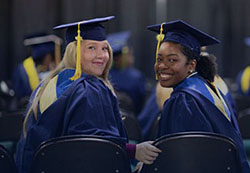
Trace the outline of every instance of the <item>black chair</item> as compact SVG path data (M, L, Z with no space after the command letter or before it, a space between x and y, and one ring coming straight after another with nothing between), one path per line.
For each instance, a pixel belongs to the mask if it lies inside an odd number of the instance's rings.
M16 111L18 112L0 112L0 143L5 146L12 155L14 156L14 155L16 151L16 146L22 131L23 117L23 113L20 111Z
M120 109L126 111L124 112L135 113L135 109L134 104L132 99L126 92L120 91L116 91L117 99L118 99L119 107Z
M113 140L109 140L105 138L97 136L81 135L75 135L69 136L61 137L46 141L40 145L34 157L32 165L32 173L39 173L43 172L48 173L53 173L57 172L64 173L115 173L130 173L130 168L129 161L127 157L127 154L124 149Z
M156 118L151 128L149 133L148 140L155 140L157 136L159 125L159 121L161 117L161 113L160 111Z
M192 132L186 133L184 132L171 135L167 135L160 138L155 141L154 145L162 150L162 152L157 158L152 165L144 165L141 172L146 173L186 173L184 172L193 173L237 173L241 172L241 166L239 158L239 154L235 145L233 141L227 137L212 133L200 132Z
M243 110L239 112L238 119L238 123L241 133L243 139L250 139L250 108Z
M126 131L127 131L129 141L131 142L129 143L138 143L142 141L142 134L141 127L136 117L132 114L127 113L125 112L121 112L122 117Z
M235 95L234 96L234 97L236 105L238 112L239 112L246 109L250 107L250 97L246 95L241 95L237 94Z
M0 145L0 172L5 173L16 173L17 171L17 170L14 160L12 156L7 150L4 146Z
M0 141L11 141L16 142L18 141L22 131L23 117L23 113L20 111L16 112L0 112Z

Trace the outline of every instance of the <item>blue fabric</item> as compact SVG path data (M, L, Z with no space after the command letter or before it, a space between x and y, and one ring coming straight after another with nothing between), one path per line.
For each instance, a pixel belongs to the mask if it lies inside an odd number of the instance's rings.
M118 54L122 52L122 50L124 47L129 45L128 41L129 41L131 34L131 32L127 31L122 31L124 32L113 33L108 35L107 38L107 39L111 46L114 54Z
M190 88L196 87L198 89L204 87L199 85L203 83L201 82L206 82L203 78L198 75L195 75L190 78L185 79L180 85L175 88L170 98L165 102L161 117L160 122L158 137L165 135L179 132L196 131L200 131L211 132L220 134L224 135L233 139L237 146L240 154L240 157L243 168L243 172L246 173L250 172L249 166L247 162L246 155L244 149L240 132L238 126L236 118L230 105L226 100L228 106L232 116L231 122L226 119L226 118L220 111L208 98L204 93L198 92ZM191 84L194 86L185 85L185 87L180 87L184 83L188 84L193 77L201 81L199 82Z
M114 89L118 91L122 91L126 93L130 96L133 101L134 106L135 110L135 113L138 114L142 108L144 101L146 93L146 88L145 90L146 84L146 80L142 73L136 69L132 67L128 67L128 68L122 70L114 68L111 69L109 75L109 77L113 86L114 86Z
M162 33L165 34L164 41L170 41L181 44L182 45L190 49L195 53L196 53L197 58L200 54L200 47L202 46L206 46L220 43L220 41L213 37L205 33L185 22L181 20L174 20L176 21L165 22L163 25L163 29ZM147 26L147 29L156 32L160 35L161 24L154 24L156 25Z
M105 28L100 24L102 23L110 20L114 18L114 16L109 16L107 17L97 18L86 20L84 20L77 22L70 23L57 26L52 29L67 29L66 32L65 39L66 37L66 44L76 40L75 37L77 36L78 24L80 22L80 30L81 30L80 34L83 40L94 40L101 41L106 40L106 35Z
M93 76L88 75L84 76L75 81L70 84L59 81L57 88L63 90L57 100L42 113L38 110L38 120L36 121L33 115L28 119L27 126L27 137L24 139L23 133L18 143L16 158L17 167L20 173L25 173L30 172L30 167L35 150L42 142L51 138L68 135L80 134L99 135L109 138L117 139L124 147L127 140L127 135L122 121L120 115L117 100L108 87L100 80ZM67 81L66 75L67 76L71 77L71 72L63 71L59 75L63 75ZM35 92L31 96L30 104L31 103ZM65 88L64 84L69 85Z
M143 140L148 140L148 138L150 134L150 130L151 130L154 123L156 119L160 112L160 110L157 104L156 91L156 87L154 87L151 94L142 110L138 116L137 117L141 127L142 132Z
M41 60L48 54L54 55L55 45L55 43L53 42L49 42L40 44L32 45L32 56L34 60Z
M14 92L15 90L15 95L19 98L25 97L26 96L30 96L30 95L32 92L28 77L27 73L23 65L23 63L21 63L15 68L13 73L12 76L12 85Z

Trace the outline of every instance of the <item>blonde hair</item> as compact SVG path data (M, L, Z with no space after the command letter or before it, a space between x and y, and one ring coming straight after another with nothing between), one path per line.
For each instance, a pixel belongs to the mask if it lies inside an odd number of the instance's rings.
M67 46L62 60L56 68L51 72L49 74L44 80L40 82L40 88L38 88L36 95L35 95L31 105L26 114L23 125L23 130L24 136L25 138L27 134L26 127L27 121L32 112L33 113L36 120L37 120L38 103L47 85L51 79L55 77L58 73L67 68L75 69L76 67L76 41L72 41L74 42L70 42ZM115 96L115 94L114 90L108 79L108 77L109 71L112 65L113 57L113 52L111 47L109 43L107 41L108 47L109 59L104 70L102 75L97 77L102 80L105 84L112 92Z
M160 84L160 82L158 82L156 88L156 98L157 104L160 110L162 110L164 105L165 101L170 98L171 94L173 90L174 89L170 88L162 87Z

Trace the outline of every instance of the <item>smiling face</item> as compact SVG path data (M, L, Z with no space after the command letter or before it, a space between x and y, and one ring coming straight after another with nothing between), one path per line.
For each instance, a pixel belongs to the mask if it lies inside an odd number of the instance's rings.
M155 71L158 76L161 86L166 87L174 87L176 86L188 76L191 74L190 72L195 70L196 62L195 60L191 60L190 62L187 61L187 57L181 52L181 45L171 42L163 42L160 46L158 53L157 61L155 65Z
M101 76L102 75L105 68L110 57L109 58L108 44L106 40L102 41L87 40L83 40L83 45L82 43L81 50L82 54L81 55L81 59L82 69L84 73L93 75L97 76Z

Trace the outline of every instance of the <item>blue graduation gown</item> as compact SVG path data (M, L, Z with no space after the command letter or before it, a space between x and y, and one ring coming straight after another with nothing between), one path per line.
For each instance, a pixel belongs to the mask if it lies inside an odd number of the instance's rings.
M26 59L14 69L12 76L12 85L13 89L15 92L15 96L19 98L30 96L32 92L38 85L40 81L36 68L35 63L32 57L29 57ZM32 85L34 85L33 87L32 89Z
M29 172L30 167L35 150L42 142L51 138L68 135L80 134L99 135L109 138L117 139L123 146L127 141L127 135L122 122L119 111L117 100L108 87L99 79L93 76L87 75L82 75L82 77L75 81L72 81L68 78L72 77L75 71L67 69L61 72L54 78L56 82L56 88L52 88L49 90L56 91L57 98L47 109L42 111L39 108L38 115L38 120L36 121L33 115L28 119L27 126L27 137L24 138L23 133L18 143L16 159L17 166L20 173L24 173ZM35 94L35 92L31 96L31 101ZM41 104L41 99L39 105Z
M113 68L110 70L109 77L113 86L116 91L122 91L128 94L133 101L134 106L135 110L135 113L138 114L142 108L146 94L146 80L144 76L136 69L132 67L128 67L128 68L120 70L120 69Z
M206 81L201 77L198 74L186 79L179 84L174 90L170 98L165 102L161 118L159 124L160 124L158 133L158 137L165 135L179 132L196 131L200 131L211 132L220 134L224 135L233 139L237 146L240 154L240 157L243 168L243 172L250 172L249 166L247 162L246 155L244 149L240 132L238 126L236 118L230 104L227 103L229 114L231 120L229 121L226 117L218 108L215 104L205 85ZM228 100L224 99L226 102Z

